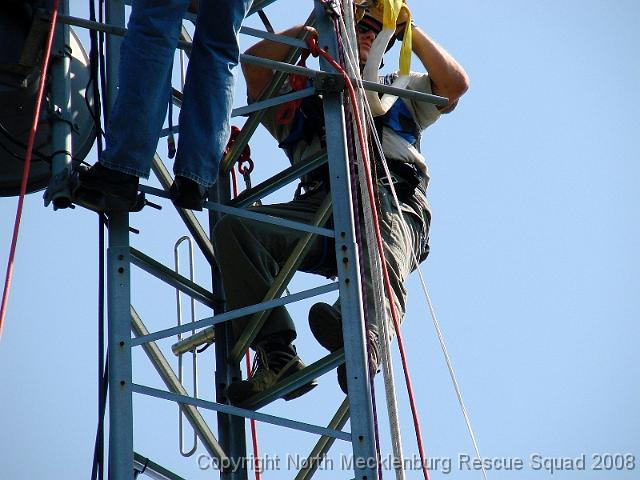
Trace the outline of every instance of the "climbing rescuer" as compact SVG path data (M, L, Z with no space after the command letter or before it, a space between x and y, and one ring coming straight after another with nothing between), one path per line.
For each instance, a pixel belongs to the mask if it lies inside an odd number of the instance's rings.
M403 3L404 23L386 32L384 12L378 4L363 12L356 26L359 61L363 75L387 85L401 85L411 90L448 97L448 104L442 107L414 100L386 96L368 95L385 156L400 202L401 214L393 205L388 181L382 177L384 169L378 168L377 190L381 231L396 310L403 317L406 303L405 280L416 267L413 254L422 262L429 252L428 238L431 215L425 195L429 178L425 159L420 150L420 133L453 108L468 88L468 78L462 66L448 53L410 20L407 6ZM228 215L217 224L214 236L228 308L233 309L260 302L303 233L260 222ZM251 346L256 350L257 367L249 379L232 383L227 390L229 401L238 404L304 367L293 344L297 334L293 322L284 306L273 309ZM314 95L301 101L292 112L283 112L283 107L272 107L262 119L263 125L279 143L293 164L304 162L325 150L324 118L321 97ZM326 165L305 176L294 199L287 203L254 207L258 212L309 223L329 192ZM343 347L341 314L338 300L334 306L318 302L308 313L311 330L320 344L332 352ZM411 48L428 73L399 72L378 78L378 69L389 41L395 36L411 40ZM300 270L332 277L336 274L334 244L325 237L315 237L307 254L300 266ZM274 71L244 63L243 69L247 83L249 101L257 100L274 75ZM281 61L287 56L289 46L264 40L249 49L246 54ZM375 374L378 364L378 331L374 319L369 318L367 330L370 371ZM367 304L364 311L374 312L372 282L368 261L363 261ZM347 391L345 364L338 367L338 380L343 392ZM287 400L306 393L316 384L310 383L289 394ZM238 335L247 324L248 316L233 321L234 330ZM284 35L297 36L304 27L297 26L285 31ZM291 91L296 82L290 82L283 87L282 94ZM361 253L367 258L370 249L364 244Z
M81 186L91 191L100 192L110 199L114 209L131 210L135 208L139 177L148 178L170 97L170 82L173 59L185 11L190 7L190 0L137 0L133 3L127 31L121 47L119 78L119 93L109 118L106 133L106 148L98 163L80 174ZM201 210L208 190L217 180L219 164L229 136L229 120L233 102L234 79L233 70L239 60L238 31L253 0L200 1L198 17L187 74L179 122L180 128L179 143L174 167L175 179L170 191L173 203L178 207Z

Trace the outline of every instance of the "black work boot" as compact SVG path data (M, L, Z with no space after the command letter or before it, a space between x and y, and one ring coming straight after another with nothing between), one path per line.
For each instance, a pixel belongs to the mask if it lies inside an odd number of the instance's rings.
M175 178L173 183L170 188L170 194L172 202L175 206L180 208L201 211L207 196L207 189L193 180L182 176L177 175Z
M318 342L325 348L331 352L334 352L344 347L341 312L332 306L325 303L320 302L313 305L309 312L309 323L312 333ZM367 331L368 343L367 352L368 356L369 372L371 379L376 374L379 363L378 347L377 342L378 337L376 333L368 329ZM346 394L348 393L346 373L346 365L343 363L337 367L337 375L340 388Z
M79 174L80 186L86 190L98 192L108 197L112 197L118 200L126 207L132 209L136 206L138 199L138 193L139 177L108 168L98 162L90 168L86 170L79 170Z
M232 404L240 405L253 396L263 392L285 378L302 370L305 366L298 356L293 345L279 342L263 342L255 347L255 354L252 374L248 379L235 382L229 385L226 392L226 396ZM314 380L287 394L283 398L288 401L296 398L308 392L316 386L318 382Z

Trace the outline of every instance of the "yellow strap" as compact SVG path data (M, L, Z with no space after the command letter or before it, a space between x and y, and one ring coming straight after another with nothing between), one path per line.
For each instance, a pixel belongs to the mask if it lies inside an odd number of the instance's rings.
M399 67L399 71L400 75L408 75L410 70L412 51L411 13L406 3L402 0L383 0L383 5L384 9L383 16L383 28L396 30L397 26L397 21L400 15L402 8L406 10L407 17L402 45L400 50Z
M384 8L383 21L383 28L391 28L395 30L398 17L403 4L403 0L384 0L383 4Z
M408 75L410 71L411 60L412 54L412 38L411 17L411 13L405 3L402 8L406 8L407 12L407 21L405 28L404 35L400 52L399 71L401 75Z

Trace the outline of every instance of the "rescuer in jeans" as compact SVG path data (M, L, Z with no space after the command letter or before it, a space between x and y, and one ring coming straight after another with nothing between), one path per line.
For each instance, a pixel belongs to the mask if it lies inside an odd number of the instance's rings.
M139 177L148 178L151 165L165 117L170 97L170 83L174 54L181 29L183 16L191 0L133 0L127 31L121 47L119 78L119 92L109 119L106 132L106 148L98 163L80 176L83 187L101 192L122 202L125 208L132 208L136 201ZM229 137L229 120L233 102L234 70L239 61L238 32L253 0L201 0L184 90L184 97L179 119L179 144L173 170L176 177L171 189L172 200L179 207L201 210L208 190L217 180L219 164Z
M380 226L396 309L400 316L404 316L406 296L404 281L415 268L412 252L422 261L428 253L428 235L431 216L425 194L429 177L424 157L419 150L419 134L444 113L451 112L468 86L468 78L462 67L421 29L412 24L413 51L429 73L411 73L406 88L447 97L450 101L444 108L413 100L397 99L387 114L377 120L382 145L399 197L403 216L393 207L389 187L378 180ZM218 223L214 235L228 309L234 309L261 302L303 232L229 215ZM276 307L271 312L251 346L256 350L257 367L249 379L232 383L227 390L227 398L237 405L304 367L293 344L297 334L294 324L285 307ZM292 163L303 162L324 149L324 119L321 100L313 95L295 107L295 117L286 123L278 106L271 108L263 118L262 123L285 151ZM254 207L257 212L310 223L329 190L326 173L316 171L303 179L304 194L301 189L292 202ZM309 315L311 330L318 341L331 352L343 347L342 326L339 306L319 303L311 308ZM335 274L335 246L325 237L315 236L299 270L330 276ZM361 69L365 66L375 40L381 29L381 16L369 11L358 23L356 29ZM255 101L272 78L274 71L252 65L243 65L250 101ZM277 60L284 60L289 47L265 40L248 49L247 54ZM374 374L378 364L378 332L370 318L367 329L370 371ZM367 295L367 311L373 312L371 278L366 260L361 262L365 267L363 282ZM338 383L346 394L347 388L345 364L338 367ZM288 394L285 399L289 400L305 393L316 384L310 383ZM233 320L234 331L238 336L247 324L249 317ZM282 34L296 36L302 27L293 27ZM392 74L378 80L388 84L398 77ZM368 254L367 245L360 245L365 259ZM292 88L285 86L282 93L287 93Z

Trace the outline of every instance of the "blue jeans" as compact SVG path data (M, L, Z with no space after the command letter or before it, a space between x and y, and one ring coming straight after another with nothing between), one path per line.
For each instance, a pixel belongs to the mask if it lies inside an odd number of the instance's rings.
M170 81L174 55L181 27L181 21L190 0L133 0L128 29L121 47L119 92L110 116L106 134L106 148L99 162L112 169L141 177L148 178L151 165L168 107ZM174 173L193 180L208 188L217 180L219 164L229 136L229 119L233 104L234 70L239 61L238 30L253 0L200 0L198 17L184 90L184 97L179 119L180 133Z

